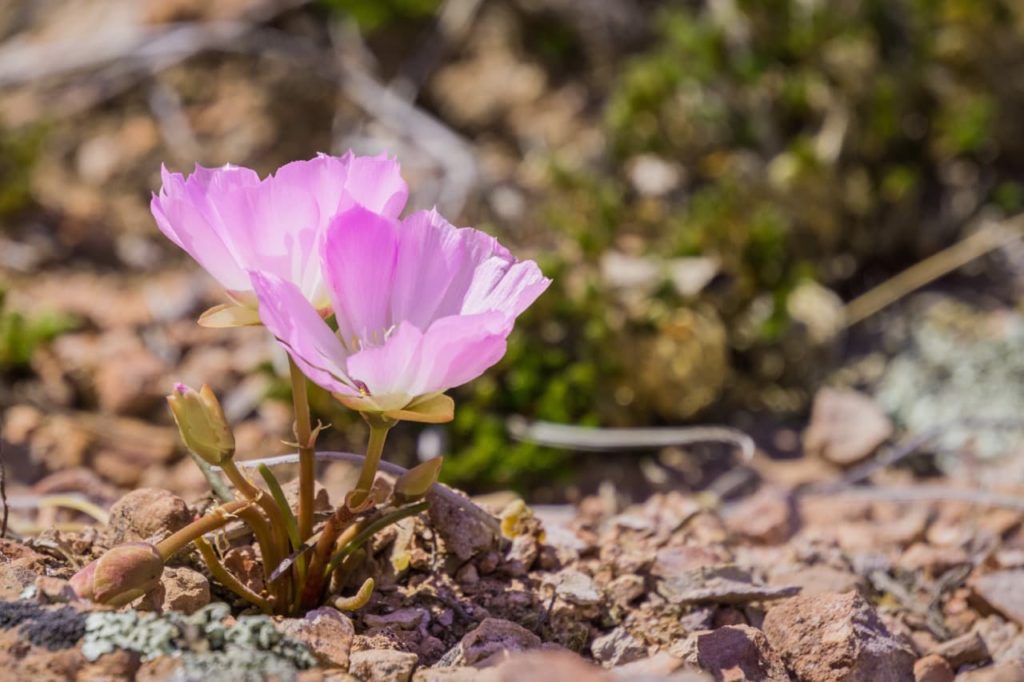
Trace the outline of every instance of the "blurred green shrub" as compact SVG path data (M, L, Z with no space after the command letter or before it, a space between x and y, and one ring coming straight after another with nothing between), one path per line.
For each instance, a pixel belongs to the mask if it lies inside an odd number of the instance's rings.
M836 350L833 333L842 324L841 300L871 284L866 275L900 268L955 239L961 226L981 211L1016 211L1024 207L1024 137L1018 133L1024 93L1015 74L1024 58L1024 5L1007 0L880 0L828 2L797 0L738 0L668 4L657 18L657 40L624 64L604 108L608 154L601 167L574 168L553 160L547 196L532 209L529 221L553 233L543 264L555 283L523 320L500 367L463 391L454 426L456 456L447 461L444 474L454 482L489 486L557 481L569 462L554 451L509 442L499 415L517 414L551 421L611 425L677 422L735 405L784 412L801 410ZM610 279L606 259L611 251L655 275L630 294ZM699 257L714 261L718 276L710 285L687 290L666 273L696 268Z
M26 367L30 364L34 352L41 345L49 342L61 334L74 329L78 324L77 319L69 315L57 313L40 313L29 316L6 308L6 292L0 289L0 370L14 370Z
M351 17L364 32L371 32L400 21L422 20L435 14L441 4L441 0L321 0L324 5L333 10L342 11Z

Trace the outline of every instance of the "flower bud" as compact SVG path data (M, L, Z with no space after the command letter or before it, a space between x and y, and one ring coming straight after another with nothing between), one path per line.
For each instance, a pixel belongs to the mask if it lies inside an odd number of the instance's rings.
M443 457L436 457L414 467L397 478L394 488L394 496L400 504L418 500L428 493L433 484L437 482L443 461Z
M218 466L233 456L235 447L233 434L224 416L223 411L216 397L209 386L205 385L197 392L185 385L179 383L172 394L166 397L184 443L193 452L211 465Z
M98 603L119 606L127 603L147 593L159 585L164 565L161 556L153 545L142 542L120 545L110 549L103 556L87 565L72 577L69 582L76 595Z

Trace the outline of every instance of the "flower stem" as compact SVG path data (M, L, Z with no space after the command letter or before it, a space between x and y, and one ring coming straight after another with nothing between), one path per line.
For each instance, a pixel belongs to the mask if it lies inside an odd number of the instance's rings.
M262 548L265 574L269 577L282 559L288 554L289 543L286 532L286 524L279 510L270 497L252 483L238 468L234 461L230 459L222 463L221 469L238 491L250 501L258 505L265 514L266 518L255 509L243 518L252 528ZM267 585L282 603L288 600L284 593L286 585Z
M196 545L211 574L224 586L246 601L256 606L267 615L271 614L273 609L269 602L241 582L228 570L217 556L210 544L200 536L193 540Z
M359 504L364 500L372 488L383 451L387 435L394 422L386 419L375 417L365 417L369 427L369 437L366 455L358 481L353 492L352 504Z
M195 539L204 535L225 525L231 521L233 516L252 503L248 500L237 500L217 507L200 518L156 544L157 551L165 562Z
M293 360L289 358L290 373L295 417L294 429L299 451L299 534L302 542L311 536L313 524L314 484L316 459L312 439L312 432L308 394L305 377Z

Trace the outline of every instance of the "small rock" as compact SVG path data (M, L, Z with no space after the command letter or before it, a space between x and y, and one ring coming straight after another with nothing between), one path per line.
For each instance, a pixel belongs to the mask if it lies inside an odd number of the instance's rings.
M955 567L969 564L971 560L966 551L956 546L937 546L922 542L918 542L909 546L898 559L897 566L906 571L913 573L922 573L930 579L936 579L947 571Z
M60 578L45 576L38 576L35 581L36 595L36 600L40 603L46 604L61 603L65 603L73 601L77 598L68 581Z
M930 651L930 653L943 657L954 669L966 664L980 664L988 661L991 657L987 645L979 633L976 630L949 640L940 644Z
M418 662L418 657L414 654L388 649L370 649L352 653L350 657L349 673L359 680L367 682L409 682L412 677L413 671Z
M829 682L842 679L846 682L908 682L913 680L914 654L888 631L872 607L856 591L845 594L798 596L770 608L764 619L763 628L773 648L780 653L791 671L803 682Z
M471 563L467 563L456 572L455 581L462 585L474 585L478 583L480 578L477 567Z
M354 632L353 624L347 616L332 607L323 607L308 612L301 618L286 619L277 626L283 633L306 644L317 659L325 667L347 669L350 661L350 653Z
M581 606L589 606L601 603L602 597L601 593L596 587L592 578L578 570L567 569L562 571L555 576L555 587L557 595L569 602Z
M789 585L799 587L801 595L805 596L829 593L842 593L854 590L862 592L866 589L865 580L851 572L834 568L824 565L814 565L808 567L774 573L769 578L769 583L775 585Z
M789 677L779 656L770 646L764 632L746 625L734 625L720 628L711 632L701 634L696 637L699 662L702 668L710 672L716 679L726 682L788 682Z
M892 422L870 397L859 392L846 389L826 388L819 390L814 399L810 423L804 434L804 445L806 453L818 456L834 464L848 466L856 464L867 458L883 443L890 438L893 432Z
M751 573L732 565L709 566L683 572L663 578L658 582L658 592L671 603L682 605L706 603L743 604L751 602L771 600L791 596L799 592L799 588L790 586L777 586L761 585L754 583Z
M428 510L431 521L431 525L443 539L447 550L463 561L467 561L472 557L493 547L498 539L493 529L473 514L467 514L462 507L439 495L429 495L430 503ZM465 504L473 504L467 497Z
M614 604L625 607L646 593L646 589L645 582L642 576L634 574L626 574L614 579L605 586L605 593Z
M977 576L969 582L973 598L983 606L1004 616L1024 626L1024 570L1014 570L998 571Z
M496 667L486 678L487 682L585 682L609 682L612 678L599 668L587 663L577 655L565 650L531 652L513 656Z
M506 656L511 653L533 649L540 647L541 641L537 635L514 622L497 618L487 618L465 635L457 646L451 663L458 665L476 665L498 656Z
M919 659L915 662L913 671L915 682L953 682L955 676L952 668L948 662L941 656L934 654L930 654Z
M725 519L726 526L733 535L756 544L780 544L787 541L798 528L797 510L790 496L783 491L769 487L765 487L752 496L743 500L730 510Z
M204 575L192 569L185 567L165 567L160 581L164 594L161 608L191 614L210 603L211 597L209 581Z
M155 488L140 488L125 495L111 507L109 525L115 544L160 539L188 525L193 518L185 502L181 498L166 490Z
M613 667L641 659L647 656L647 650L645 646L630 634L622 627L617 627L609 633L594 639L591 645L591 651L594 659L606 667Z
M989 667L963 673L956 677L956 682L1024 682L1024 663L1014 661L999 664Z

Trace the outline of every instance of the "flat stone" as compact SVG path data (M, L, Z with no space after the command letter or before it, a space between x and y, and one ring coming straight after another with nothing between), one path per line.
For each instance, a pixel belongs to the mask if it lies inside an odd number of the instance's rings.
M595 585L591 577L577 570L567 569L562 571L555 576L555 589L558 596L571 603L581 606L588 606L600 604L602 600L602 594Z
M352 622L346 615L331 607L323 607L308 612L301 618L286 619L277 625L283 633L306 644L322 666L345 669L349 668L351 647L355 632Z
M772 648L763 632L747 625L733 625L719 628L713 631L696 635L698 660L701 667L712 674L716 680L727 682L788 682L789 676L780 657Z
M854 590L863 592L866 587L864 580L852 572L834 568L824 565L815 565L807 567L773 573L769 578L768 582L773 585L787 585L801 588L799 593L803 596L830 593L842 593Z
M799 592L799 587L762 585L754 583L751 573L733 565L720 565L700 568L683 572L669 577L664 577L658 582L657 589L658 593L671 603L683 605L707 603L732 604L744 604L752 602L772 600L793 596Z
M958 668L963 665L984 663L990 660L991 656L987 646L980 633L975 630L942 643L933 648L929 653L941 656L954 668Z
M359 680L366 682L410 682L413 672L418 662L418 658L416 654L387 649L370 649L352 653L350 656L349 673Z
M1024 570L1016 569L989 573L974 577L969 582L973 598L983 606L1002 615L1024 626Z
M647 650L645 646L621 626L604 635L596 638L591 643L591 651L595 660L607 667L614 667L647 657Z
M809 425L803 436L805 452L841 466L850 466L865 460L883 443L890 438L893 432L893 424L888 417L868 395L849 389L826 388L819 390L815 397Z
M786 542L796 531L799 525L796 507L790 495L781 490L765 486L760 491L731 507L724 519L727 527L732 534L751 543L772 545Z
M512 653L539 648L542 642L536 634L513 622L497 618L487 618L463 637L452 653L451 661L446 654L446 663L453 665L477 665L499 657L505 657Z
M192 516L184 500L169 491L157 488L140 488L126 494L111 507L109 525L115 544L130 542L159 540L190 524Z
M771 607L765 616L763 629L774 650L780 653L787 666L801 682L831 682L838 679L847 682L910 682L914 679L913 668L915 657L908 647L890 633L870 604L854 591L842 594L801 595Z

